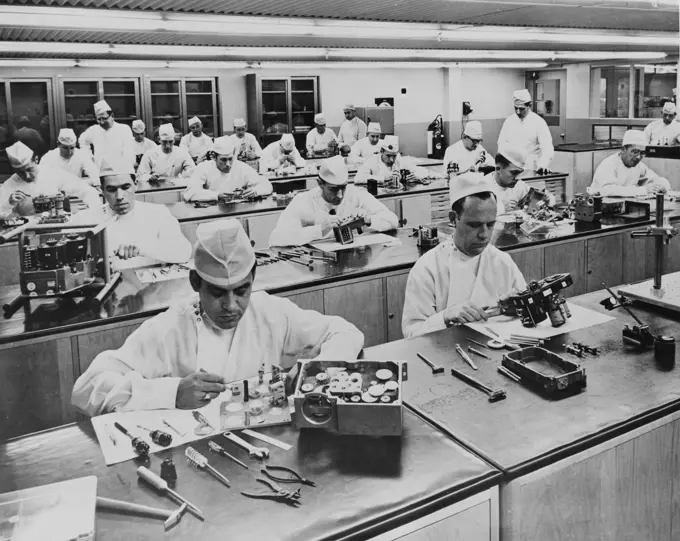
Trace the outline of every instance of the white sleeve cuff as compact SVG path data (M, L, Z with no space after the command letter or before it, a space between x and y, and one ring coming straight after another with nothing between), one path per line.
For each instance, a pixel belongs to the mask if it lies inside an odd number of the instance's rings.
M164 377L152 379L135 378L132 382L132 391L130 399L125 405L123 409L127 411L136 410L173 409L176 407L177 388L182 378L176 377Z

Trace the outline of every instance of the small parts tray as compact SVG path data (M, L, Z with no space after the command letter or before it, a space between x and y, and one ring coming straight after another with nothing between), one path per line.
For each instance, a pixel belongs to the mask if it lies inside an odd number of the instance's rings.
M523 383L534 388L538 391L548 395L562 395L581 391L586 385L586 370L579 365L541 347L529 347L507 353L503 355L502 365L519 376Z

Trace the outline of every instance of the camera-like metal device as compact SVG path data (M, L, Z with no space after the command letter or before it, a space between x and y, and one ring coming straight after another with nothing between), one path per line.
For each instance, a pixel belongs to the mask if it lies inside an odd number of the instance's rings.
M601 219L603 210L603 198L600 194L592 195L581 193L574 196L574 205L575 219L579 221L594 222Z
M564 324L571 314L564 298L560 291L574 284L570 273L550 275L542 280L535 280L530 282L525 290L499 301L499 307L502 313L508 313L513 311L520 317L523 327L533 327L549 318L553 327L558 327Z
M421 248L428 249L432 248L438 245L439 243L438 231L437 227L432 227L424 226L420 225L419 227L413 229L413 235L417 237L417 246Z
M356 230L359 235L362 234L365 223L364 218L352 218L347 221L342 222L333 228L333 232L335 237L336 242L342 245L351 244L354 240L354 230Z

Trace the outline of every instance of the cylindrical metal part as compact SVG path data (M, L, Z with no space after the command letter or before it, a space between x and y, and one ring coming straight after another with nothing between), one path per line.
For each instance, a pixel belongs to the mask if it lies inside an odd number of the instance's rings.
M166 458L161 465L161 473L160 475L163 480L167 482L170 488L174 488L176 483L177 477L176 468L174 463L171 458Z
M665 248L663 236L655 236L655 261L653 283L653 289L657 290L661 289L663 271L664 255ZM656 193L656 218L655 223L656 227L663 227L664 201L664 193Z
M654 346L655 350L655 359L661 366L669 368L673 367L675 362L675 338L670 336L660 335L655 338Z

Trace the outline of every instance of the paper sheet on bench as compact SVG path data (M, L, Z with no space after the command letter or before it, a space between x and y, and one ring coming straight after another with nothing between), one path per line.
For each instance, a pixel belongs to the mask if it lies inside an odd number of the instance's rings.
M491 338L497 338L484 327L491 328L506 340L513 334L544 339L604 323L615 318L577 305L567 301L568 306L572 315L561 327L553 327L549 318L539 324L534 328L528 328L523 326L518 317L501 316L492 318L486 322L466 324L467 326Z
M316 241L310 244L316 249L328 252L332 252L347 249L351 249L363 246L379 244L391 244L395 242L400 243L397 238L381 233L372 233L368 234L364 234L354 238L354 242L343 245L331 240Z

